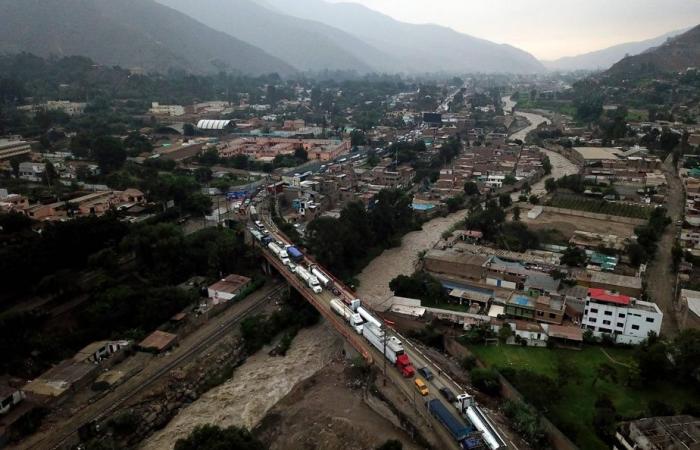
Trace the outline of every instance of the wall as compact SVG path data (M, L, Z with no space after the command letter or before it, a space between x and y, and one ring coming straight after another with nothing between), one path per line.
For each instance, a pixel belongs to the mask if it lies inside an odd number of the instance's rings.
M559 208L548 206L544 206L544 211L577 217L582 217L595 219L625 224L636 225L634 226L647 224L647 220L641 219L610 215L575 210Z

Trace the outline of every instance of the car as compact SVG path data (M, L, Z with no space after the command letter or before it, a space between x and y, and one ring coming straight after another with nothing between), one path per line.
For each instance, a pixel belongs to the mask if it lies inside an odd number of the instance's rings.
M340 292L336 287L332 287L331 292L332 290L333 295L338 296L340 296Z
M439 389L440 392L443 397L451 404L453 404L457 399L457 398L454 394L449 388L445 387Z
M427 367L423 367L423 368L418 369L418 371L425 379L429 381L433 378L433 374L431 370Z
M429 395L429 391L427 386L425 382L421 379L417 377L414 381L415 386L418 391L422 396L426 396Z

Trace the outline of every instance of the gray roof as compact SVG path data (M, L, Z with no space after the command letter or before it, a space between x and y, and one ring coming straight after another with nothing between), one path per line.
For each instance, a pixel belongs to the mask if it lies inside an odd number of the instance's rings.
M561 282L561 280L556 280L550 276L545 274L531 274L526 277L525 285L526 289L529 288L533 288L549 292L557 292L558 289Z

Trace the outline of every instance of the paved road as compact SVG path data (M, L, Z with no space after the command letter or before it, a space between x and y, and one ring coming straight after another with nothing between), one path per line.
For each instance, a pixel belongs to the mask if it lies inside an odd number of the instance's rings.
M684 197L683 187L677 173L673 168L671 156L665 161L663 169L666 176L668 187L666 206L669 216L672 220L672 224L668 226L660 240L655 257L648 266L645 277L647 286L647 292L651 301L655 302L664 314L661 332L667 336L674 336L678 331L678 324L674 308L675 302L676 277L672 270L672 248L677 236L678 229L675 223L682 217Z

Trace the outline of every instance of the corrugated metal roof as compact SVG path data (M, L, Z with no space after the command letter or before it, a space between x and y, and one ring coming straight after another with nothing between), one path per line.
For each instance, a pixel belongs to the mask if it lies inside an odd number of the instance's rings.
M230 124L232 120L221 120L201 119L197 124L197 128L201 130L222 130Z

